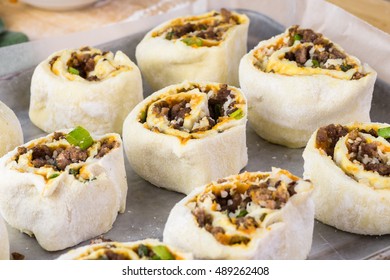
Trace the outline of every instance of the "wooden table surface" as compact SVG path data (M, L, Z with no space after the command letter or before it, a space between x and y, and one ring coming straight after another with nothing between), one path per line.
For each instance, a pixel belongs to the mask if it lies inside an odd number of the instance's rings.
M390 34L390 0L326 0L359 17L374 26Z
M7 29L14 31L20 31L26 33L31 40L46 38L79 31L84 31L98 28L110 24L122 21L132 16L145 16L154 15L161 12L167 11L177 5L183 3L191 2L195 0L100 0L95 4L82 9L67 11L51 11L37 8L24 4L17 0L0 0L0 16L3 20Z
M21 31L27 34L31 40L79 31L87 30L124 20L130 16L139 14L150 15L165 11L180 3L195 1L193 0L102 0L94 6L81 10L62 12L49 11L37 9L20 3L16 0L0 0L0 16L4 21L8 29L16 31ZM382 30L390 34L390 0L326 0L337 5Z

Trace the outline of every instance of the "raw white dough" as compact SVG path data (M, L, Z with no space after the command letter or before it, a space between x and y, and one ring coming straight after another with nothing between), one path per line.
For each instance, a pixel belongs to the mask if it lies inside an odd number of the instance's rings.
M211 233L204 228L199 227L194 216L191 212L191 208L187 205L197 196L204 191L206 186L200 187L196 189L175 205L171 211L164 229L163 238L164 242L183 250L187 250L193 253L195 258L204 259L305 259L311 248L314 223L314 206L311 196L313 185L300 179L300 186L296 188L297 194L289 198L286 204L281 209L269 214L264 221L267 225L256 229L255 233L250 236L251 241L246 245L242 244L234 245L224 245L218 242ZM245 173L232 176L224 179L229 180L229 178L240 180L240 176L245 176ZM275 168L273 172L279 171ZM263 172L255 172L260 174Z
M248 160L246 142L246 100L239 89L230 87L235 93L240 95L245 101L243 109L244 115L240 120L230 120L225 123L225 128L221 127L222 133L218 133L214 130L208 130L211 134L200 139L193 139L183 142L176 136L152 131L139 122L139 116L142 109L148 104L167 93L175 97L185 93L177 94L177 89L191 87L192 84L207 85L207 83L199 83L185 82L185 83L168 87L156 92L137 105L124 122L123 135L124 146L127 157L134 171L139 175L156 186L188 194L195 188L215 179L237 173L246 165ZM219 84L208 83L213 86Z
M304 163L304 177L311 180L314 186L313 197L315 204L315 215L318 220L324 223L335 227L341 230L359 234L375 235L390 234L390 186L383 186L383 188L374 188L369 186L362 182L359 182L349 176L333 161L331 157L326 155L324 151L316 148L316 139L317 131L315 131L311 137L303 153ZM374 124L365 123L367 124L352 124L347 127L358 127L370 129L372 127L388 127L390 125L386 124L372 123Z
M108 231L112 226L119 212L123 213L126 205L127 186L121 137L117 134L109 134L102 136L91 136L96 140L113 136L119 145L101 158L88 158L86 162L68 165L60 175L47 183L42 175L30 172L20 172L11 166L16 166L16 162L11 159L17 154L17 148L0 159L0 211L5 220L13 227L30 235L34 235L41 246L48 251L60 250L74 245ZM83 166L85 174L89 174L90 181L80 181L69 173L70 168L78 167ZM33 146L47 137L43 137L26 143L24 147Z
M23 134L21 126L19 120L11 109L7 107L4 103L0 101L0 132L1 130L0 137L0 157L16 147L23 143Z
M254 66L255 59L254 51L264 46L269 46L285 35L283 34L261 42L257 46L241 59L239 70L240 85L249 102L248 115L249 123L258 135L270 142L293 148L304 147L313 132L319 127L331 123L348 123L353 121L370 122L370 112L373 89L376 78L376 72L366 64L362 65L364 72L369 74L358 80L347 80L334 78L330 76L321 74L311 75L283 75L275 73L267 73Z
M122 127L124 119L133 108L143 99L141 74L138 68L123 52L119 51L115 54L114 61L115 63L129 67L131 70L124 71L120 71L114 75L109 75L105 78L99 81L88 81L76 75L70 75L65 68L61 70L58 77L52 70L49 63L53 57L57 56L70 57L70 53L74 50L63 50L53 54L47 59L39 64L36 68L33 75L31 85L31 96L29 114L31 121L38 127L47 132L51 132L66 128L72 128L80 125L84 127L92 133L101 134L113 132L122 133ZM104 74L111 69L98 69Z
M6 226L1 216L0 217L0 260L8 260L10 255L9 246L9 242L7 230Z
M241 19L242 23L231 28L227 31L226 36L220 45L209 47L195 47L189 46L179 40L168 40L163 37L152 37L153 33L170 25L175 19L161 24L147 33L136 49L136 58L143 75L153 90L158 90L164 87L182 82L186 80L199 81L208 81L224 83L238 87L238 66L241 58L247 51L247 36L249 24L249 19L246 15L234 13Z

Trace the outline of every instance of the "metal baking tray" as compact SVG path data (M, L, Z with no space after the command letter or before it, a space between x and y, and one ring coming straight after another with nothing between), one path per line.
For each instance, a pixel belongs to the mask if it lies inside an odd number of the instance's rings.
M148 238L157 238L161 240L165 223L171 209L184 195L156 187L139 177L130 167L126 158L126 166L128 185L127 207L124 214L119 214L111 230L103 235L107 238L122 242ZM384 254L390 246L390 235L380 236L364 236L343 232L316 221L314 230L313 243L309 259L354 259L377 258L388 255ZM303 169L302 149L291 149L269 143L261 138L248 126L247 131L247 139L249 162L245 170L252 171L269 171L272 166L284 168L302 177ZM25 141L37 138L46 134L31 123L28 117L31 78L34 68L0 77L0 99L15 111L22 125ZM11 251L23 254L26 259L54 259L67 250L54 252L48 252L42 249L34 238L28 236L8 226ZM251 20L248 39L248 50L252 49L260 40L267 39L282 32L285 28L264 15L252 11L240 10L249 16ZM372 121L389 122L390 114L387 108L390 104L390 85L378 80L375 87L371 113ZM146 32L133 35L99 46L100 48L113 51L122 50L135 62L135 48ZM144 97L152 93L149 87L144 81ZM8 67L0 62L0 68ZM88 244L88 240L76 246Z

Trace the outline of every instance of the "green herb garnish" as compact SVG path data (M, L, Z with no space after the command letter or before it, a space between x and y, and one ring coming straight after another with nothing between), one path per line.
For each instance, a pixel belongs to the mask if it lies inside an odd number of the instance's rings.
M340 67L343 72L345 72L352 68L352 65L344 64L343 63Z
M85 180L85 181L82 182L85 183L86 183L97 180L96 176L95 178L94 176L93 178Z
M201 24L199 25L198 26L199 30L207 30L208 28L209 27L205 24Z
M140 114L139 120L141 123L145 123L147 115L146 110L144 112L143 110Z
M72 67L69 67L68 70L68 72L74 75L79 75L80 73L78 70Z
M143 257L145 257L149 255L149 250L146 245L141 244L141 246L140 244L137 251L138 255L142 258Z
M319 67L320 65L318 60L312 59L312 63L313 67Z
M77 126L77 127L66 135L66 139L71 145L78 146L82 149L84 150L88 148L93 144L93 140L88 131L82 127L81 126Z
M380 136L386 139L389 138L390 138L390 127L384 127L386 128L382 128L378 129L378 136Z
M59 176L61 174L59 173L55 173L51 174L48 178L49 179L53 179Z
M236 110L230 114L228 115L231 117L237 120L241 119L244 115L243 110L242 112L242 108L241 110L240 108Z
M173 256L166 246L160 245L152 247L152 250L155 255L152 258L156 260L173 260L174 258Z
M195 37L188 37L186 38L182 38L184 39L180 40L189 46L197 46L199 47L203 45L203 40L199 38Z
M247 211L244 209L240 211L240 213L236 216L237 218L244 217L248 214L248 211Z
M297 34L295 34L294 37L294 41L298 41L302 40L303 37L301 35Z
M74 175L75 176L79 174L80 170L78 169L69 169L69 174Z
M169 32L167 33L165 38L168 40L172 40L174 33L172 30L171 32Z

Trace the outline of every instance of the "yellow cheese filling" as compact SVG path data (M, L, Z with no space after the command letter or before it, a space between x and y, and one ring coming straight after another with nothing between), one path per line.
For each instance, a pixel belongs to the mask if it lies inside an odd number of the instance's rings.
M64 78L70 81L101 81L109 78L114 77L123 72L129 71L133 70L128 63L128 59L122 52L118 52L115 56L112 52L103 52L97 48L84 47L84 48L73 50L65 50L51 57L49 64L51 70L53 74Z
M236 26L247 22L248 18L244 15L229 11L222 8L220 12L212 11L208 13L196 16L185 17L174 19L161 29L153 32L152 37L161 37L174 42L178 40L187 45L195 48L202 47L208 47L217 46L224 41L229 31Z
M110 242L106 243L98 244L90 246L82 253L74 259L81 260L125 260L159 260L170 259L179 260L183 259L183 257L169 249L167 246L160 244L153 245L148 243L132 244L127 244L116 242Z
M386 164L390 170L390 143L381 137L375 137L370 134L360 132L357 139L350 139L351 132L345 136L340 138L335 147L334 155L334 159L337 165L347 174L359 182L375 189L390 189L390 176L386 176L378 172L379 169L385 169ZM360 141L359 152L351 152L348 146L352 145ZM369 151L362 151L362 145L371 146L370 151L375 154L375 156L371 155ZM379 166L382 161L383 166L379 168ZM382 172L387 172L383 170Z
M290 76L301 76L324 75L337 79L352 80L358 80L366 75L360 62L357 58L350 56L324 36L309 29L301 29L297 26L293 26L283 34L274 38L272 43L267 45L262 45L253 52L253 63L255 67L264 72Z
M174 89L159 96L149 102L139 113L138 120L148 129L157 133L162 133L178 137L184 143L190 139L198 139L222 132L236 125L236 122L245 117L246 113L246 104L244 98L239 91L226 85L208 85L203 87L198 84L193 83L188 88Z
M364 185L377 190L390 188L390 126L379 124L371 124L357 123L348 126L336 125L332 124L319 128L316 134L316 147L322 155L331 157L339 168L348 176L358 182Z
M233 246L247 246L255 236L261 236L272 229L271 225L281 221L280 211L292 196L303 188L310 189L312 184L302 180L285 170L273 169L272 173L252 173L246 172L233 177L230 177L213 182L206 186L205 190L187 203L187 205L191 210L195 220L200 227L211 233L218 242L224 245Z
M110 149L115 148L118 144L114 136L105 137L97 141L95 140L91 146L84 151L72 145L64 138L66 134L61 134L64 136L59 139L54 139L54 134L51 136L37 140L27 146L22 146L18 148L18 153L7 163L7 168L15 170L21 173L30 173L42 176L47 185L53 184L60 175L64 173L67 173L74 176L78 180L82 182L87 182L96 179L86 167L88 162L90 162L96 158L99 158L110 151L102 151L102 147L107 147L107 143L111 144ZM78 162L67 162L62 165L64 166L59 167L59 154L69 148L75 148L77 152L84 153L84 158L76 160ZM43 155L41 165L33 160L34 150L38 147L43 147L48 151L51 156L47 155Z

